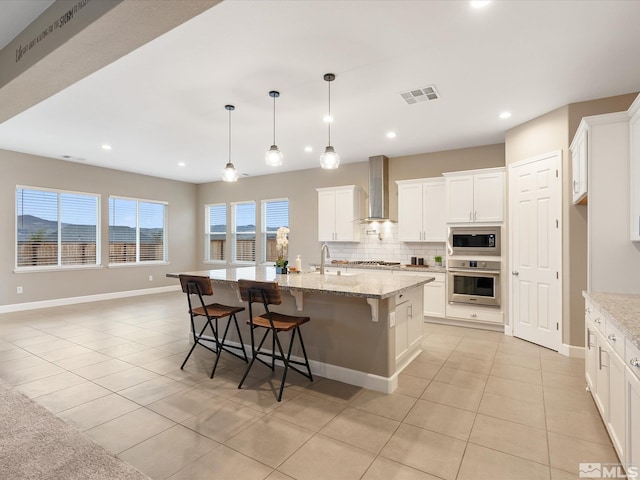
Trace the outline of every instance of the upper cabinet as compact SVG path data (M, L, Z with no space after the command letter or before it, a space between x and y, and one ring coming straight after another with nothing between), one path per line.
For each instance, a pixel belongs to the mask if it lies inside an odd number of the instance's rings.
M572 160L572 198L574 204L587 204L588 180L588 161L589 153L588 144L589 130L587 122L581 122L572 142L570 148Z
M444 173L446 189L446 218L448 223L489 223L502 222L504 218L504 195L505 171L503 167L471 171Z
M630 237L632 241L640 241L640 94L629 108L630 122L630 175L631 179L630 200Z
M409 242L445 242L447 235L446 215L444 207L445 201L445 179L441 178L436 178L396 181L398 188L398 224L399 240Z
M318 188L318 241L358 242L360 238L360 227L362 191L359 187L352 185L338 187Z

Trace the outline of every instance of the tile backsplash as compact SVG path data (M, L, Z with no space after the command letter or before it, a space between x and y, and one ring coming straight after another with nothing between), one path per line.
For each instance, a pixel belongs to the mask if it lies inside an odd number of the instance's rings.
M379 260L409 264L412 256L424 258L425 264L434 265L434 257L438 255L443 257L443 263L445 259L445 243L403 242L398 240L398 224L389 222L381 223L361 224L361 237L359 243L345 242L328 242L331 254L331 260Z

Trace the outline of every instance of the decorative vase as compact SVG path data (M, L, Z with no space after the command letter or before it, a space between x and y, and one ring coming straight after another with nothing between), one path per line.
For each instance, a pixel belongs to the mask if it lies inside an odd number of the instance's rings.
M288 273L286 265L285 267L276 267L276 274L286 274Z

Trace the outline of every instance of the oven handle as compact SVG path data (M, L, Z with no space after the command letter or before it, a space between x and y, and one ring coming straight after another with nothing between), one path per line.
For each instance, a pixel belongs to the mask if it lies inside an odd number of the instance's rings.
M453 273L466 273L486 275L492 275L499 276L501 271L497 270L488 270L470 269L466 269L450 268L449 267L448 272Z

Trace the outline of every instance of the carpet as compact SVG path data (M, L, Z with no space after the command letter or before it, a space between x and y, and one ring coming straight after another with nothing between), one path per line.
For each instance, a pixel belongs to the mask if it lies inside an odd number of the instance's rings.
M149 478L113 455L74 427L66 423L0 379L0 479L7 480L149 480Z

